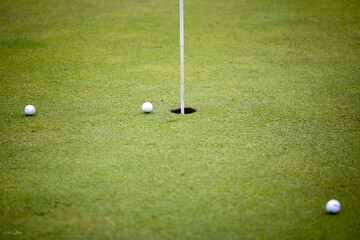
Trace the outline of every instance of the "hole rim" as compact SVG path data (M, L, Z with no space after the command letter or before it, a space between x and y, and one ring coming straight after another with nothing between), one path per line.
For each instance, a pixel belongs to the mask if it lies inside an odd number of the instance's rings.
M197 112L197 109L189 107L185 107L184 110L184 114L191 114ZM171 109L170 112L176 114L181 114L181 108L177 108L175 109Z

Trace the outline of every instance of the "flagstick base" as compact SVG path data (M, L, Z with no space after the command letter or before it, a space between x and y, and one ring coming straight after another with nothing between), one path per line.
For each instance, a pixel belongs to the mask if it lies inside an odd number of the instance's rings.
M184 104L185 106L184 99L184 46L180 46L180 59L181 75L181 114L185 114L184 109Z

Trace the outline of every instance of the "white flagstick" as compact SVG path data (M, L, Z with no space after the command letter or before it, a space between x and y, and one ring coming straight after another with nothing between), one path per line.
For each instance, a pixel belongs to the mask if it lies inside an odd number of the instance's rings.
M179 0L180 6L180 59L181 77L181 114L182 114L186 113L184 111L184 36L183 17L183 0Z

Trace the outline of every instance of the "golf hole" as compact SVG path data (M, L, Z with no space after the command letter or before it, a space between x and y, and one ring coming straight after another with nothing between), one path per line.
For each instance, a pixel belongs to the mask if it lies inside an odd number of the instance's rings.
M195 112L197 112L197 110L193 108L184 108L184 113L187 114L191 114ZM170 110L171 112L177 114L181 114L181 108L176 108L178 109L174 109Z

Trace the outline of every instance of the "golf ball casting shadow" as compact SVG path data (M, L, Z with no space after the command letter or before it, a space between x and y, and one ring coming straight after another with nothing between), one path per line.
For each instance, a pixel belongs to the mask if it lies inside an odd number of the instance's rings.
M145 113L150 113L153 109L153 105L149 102L145 102L144 104L143 102L142 109Z
M339 213L341 207L340 202L334 199L333 199L329 201L328 201L326 205L326 209L329 214L335 214Z
M35 113L35 107L31 105L27 105L25 108L25 110L24 110L26 115L29 116L33 116Z
M184 113L187 114L191 114L195 112L197 112L197 110L193 108L184 108ZM173 109L169 111L176 114L181 114L181 108L177 108L179 109Z

